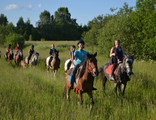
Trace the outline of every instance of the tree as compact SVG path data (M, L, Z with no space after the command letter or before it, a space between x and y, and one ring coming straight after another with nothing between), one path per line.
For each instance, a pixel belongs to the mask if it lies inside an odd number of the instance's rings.
M17 23L17 33L23 35L24 35L26 25L25 24L22 17L20 17Z
M0 25L2 25L6 26L8 23L7 17L5 16L3 15L5 14L1 14L0 17Z

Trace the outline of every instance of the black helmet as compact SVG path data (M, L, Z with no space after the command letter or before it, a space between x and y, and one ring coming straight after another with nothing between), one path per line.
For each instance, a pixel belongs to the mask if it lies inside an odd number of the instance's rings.
M72 45L73 48L76 48L75 45Z
M85 45L85 43L81 38L79 41L78 39L77 46L79 43L83 43L81 44Z
M30 46L34 48L34 45L32 45Z
M11 47L11 44L9 44L9 47Z
M18 45L20 44L18 43L17 43Z

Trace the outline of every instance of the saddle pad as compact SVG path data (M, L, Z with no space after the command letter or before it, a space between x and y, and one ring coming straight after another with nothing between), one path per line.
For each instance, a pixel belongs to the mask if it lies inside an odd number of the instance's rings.
M112 63L111 65L109 65L106 71L106 73L111 75L111 73L113 69L113 68L114 67ZM115 69L114 74L117 72L118 66L117 64L116 71Z

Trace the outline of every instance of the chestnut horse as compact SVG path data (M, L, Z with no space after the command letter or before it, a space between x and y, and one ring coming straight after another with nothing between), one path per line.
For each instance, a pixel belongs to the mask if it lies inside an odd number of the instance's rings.
M55 77L58 70L60 62L59 64L59 57L58 59L59 53L59 51L55 51L54 54L52 61L50 63L51 66L49 66L50 55L46 60L47 73L48 71L49 73L49 69L51 69L53 72Z
M13 49L11 49L10 52L6 52L5 55L6 60L11 63L12 59L13 59L13 55L14 55L13 53Z
M74 83L74 85L73 89L77 91L78 95L78 103L81 104L83 103L82 96L83 93L87 93L89 97L91 105L90 106L90 110L92 110L94 104L92 92L93 84L94 77L98 75L97 62L96 58L95 58L97 54L97 51L94 55L92 54L87 53L87 55L84 61L80 67L80 71L78 75L76 75L77 77L76 83ZM70 85L70 81L69 83L68 79L70 71L72 71L73 68L71 68L71 69L67 71L66 78L65 86L63 96L67 95L67 99L69 99L70 95L70 90L72 89L69 89Z
M23 61L23 54L22 50L18 50L17 54L14 59L16 65L19 65L21 61L22 59Z
M122 63L118 65L118 68L115 74L115 76L116 80L114 80L113 76L112 78L110 74L107 74L107 71L106 73L108 66L111 64L108 62L103 66L98 69L99 73L102 72L102 77L103 81L102 86L103 86L103 90L105 90L105 86L107 79L111 82L115 83L114 88L114 90L117 97L117 87L119 91L119 95L122 95L123 97L126 87L127 83L129 80L129 76L130 76L134 73L132 72L133 64L133 59L134 55L125 55L125 56ZM121 89L121 85L123 85L122 88L122 92Z

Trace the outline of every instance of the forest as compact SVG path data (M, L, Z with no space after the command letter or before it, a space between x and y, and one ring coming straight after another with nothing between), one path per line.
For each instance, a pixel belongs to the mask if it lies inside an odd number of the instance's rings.
M11 22L9 24L7 18L8 17L3 14L0 15L0 45L7 46L10 42L14 47L16 44L16 42L20 42L23 46L25 40L34 41L51 41L56 40L54 41L65 40L76 40L81 39L85 40L86 45L91 47L93 52L98 51L99 53L109 55L110 50L113 45L114 47L114 42L117 38L121 41L121 45L124 49L126 54L135 54L136 59L150 60L148 59L156 60L156 51L155 47L156 43L156 35L155 37L156 29L156 4L155 0L137 0L135 6L131 7L130 8L126 2L121 8L110 8L113 14L101 15L94 18L90 21L88 21L88 24L83 26L78 24L75 19L71 18L71 14L69 12L68 8L62 7L58 8L54 15L50 15L50 11L44 10L39 16L40 19L36 23L36 28L31 24L29 18L25 23L22 17L20 17L15 27Z

